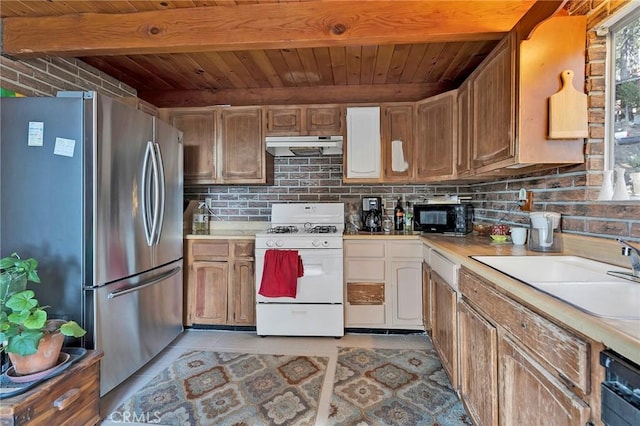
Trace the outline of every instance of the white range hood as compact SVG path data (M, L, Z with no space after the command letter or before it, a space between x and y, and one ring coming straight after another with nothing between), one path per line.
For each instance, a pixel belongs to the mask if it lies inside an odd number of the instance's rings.
M278 137L265 137L267 151L276 156L307 156L330 155L342 155L343 140L342 136L280 136Z

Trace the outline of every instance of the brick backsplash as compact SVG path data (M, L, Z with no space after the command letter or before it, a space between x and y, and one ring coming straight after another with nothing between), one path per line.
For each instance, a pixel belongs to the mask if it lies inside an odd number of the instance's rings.
M271 186L185 186L185 198L203 200L208 197L214 200L214 213L219 219L229 221L270 221L270 211L272 203L303 202L345 202L347 212L357 211L363 196L381 196L385 202L385 214L391 215L397 198L403 196L412 203L423 201L427 196L435 194L454 194L471 197L475 213L475 220L489 223L528 224L528 213L519 210L517 200L519 189L524 188L533 193L534 211L551 211L563 213L562 226L563 232L609 238L623 237L632 240L640 241L640 202L599 202L587 201L586 171L569 168L520 177L488 182L454 185L342 184L342 156L321 157L278 157L275 161L275 184Z
M273 186L185 186L185 198L202 200L208 197L214 200L214 214L223 220L244 221L270 221L270 211L272 203L303 202L345 202L345 213L356 212L363 196L379 196L383 198L386 215L392 214L398 197L403 197L411 203L422 201L430 194L455 194L459 192L459 187L450 185L444 186L381 184L347 184L342 182L343 170L343 156L323 156L321 157L279 157L275 158L274 173L275 182Z

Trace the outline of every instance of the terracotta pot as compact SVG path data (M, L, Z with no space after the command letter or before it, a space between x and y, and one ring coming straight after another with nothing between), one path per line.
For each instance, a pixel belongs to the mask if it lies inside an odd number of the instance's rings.
M65 337L63 334L58 331L50 334L45 334L41 339L38 346L38 351L34 354L23 356L13 353L8 353L10 359L16 373L20 375L24 375L31 374L46 370L55 366L58 360Z

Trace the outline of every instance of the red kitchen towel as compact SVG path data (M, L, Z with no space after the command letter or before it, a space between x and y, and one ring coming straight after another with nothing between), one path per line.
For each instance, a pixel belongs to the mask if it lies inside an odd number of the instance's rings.
M304 273L302 261L297 250L267 250L265 254L263 273L260 287L259 294L266 297L290 297L295 298L297 294L297 278L302 277Z

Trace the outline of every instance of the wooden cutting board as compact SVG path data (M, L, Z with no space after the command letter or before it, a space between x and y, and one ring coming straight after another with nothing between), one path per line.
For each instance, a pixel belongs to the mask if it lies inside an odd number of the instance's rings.
M577 90L573 87L573 80L574 72L571 70L563 70L561 76L563 87L549 98L549 139L571 139L584 138L588 137L588 126L587 95Z

